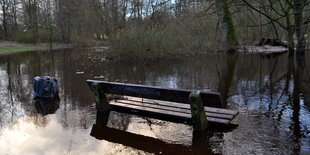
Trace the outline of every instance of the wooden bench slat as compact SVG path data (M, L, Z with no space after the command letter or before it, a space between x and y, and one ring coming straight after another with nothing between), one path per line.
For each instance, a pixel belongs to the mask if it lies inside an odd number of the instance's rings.
M220 113L225 114L229 114L235 116L239 113L238 111L226 109L217 108L209 107L204 107L205 110L209 112Z
M161 109L157 109L153 108L140 106L126 103L120 102L110 101L110 103L109 104L113 106L119 106L133 109L138 110L153 112L162 114L167 115L171 115L183 118L191 118L191 114L180 112L170 111Z
M155 104L147 102L136 101L130 100L115 100L115 102L119 102L134 105L139 106L152 108L165 110L170 111L179 112L184 113L191 114L190 108L180 108L176 106L167 106L160 104ZM220 113L206 112L206 116L211 117L213 117L227 119L231 120L234 116L232 115L222 114Z
M174 111L184 113L189 113L190 115L190 109L180 108L172 106L166 106L159 104L154 104L147 102L143 102L128 100L115 100L113 101L125 103L132 104L140 106L150 107L158 109L165 109L170 111Z
M148 112L157 113L164 115L172 116L188 119L192 118L190 113L186 113L171 111L166 110L162 109L157 109L149 107L145 107L132 104L124 103L120 102L110 101L110 105L120 107L137 110L140 111L144 111ZM215 122L225 124L229 124L230 122L230 120L226 119L222 119L218 118L210 117L207 116L207 120L211 122Z
M190 105L188 104L182 104L175 102L166 101L158 100L149 99L134 97L128 96L124 96L126 99L134 101L138 101L142 102L143 99L143 102L147 102L150 103L163 105L167 106L171 106L175 107L175 106L186 109L190 109ZM225 114L230 115L236 116L239 112L234 110L225 109L209 107L204 107L205 111L209 112Z
M196 92L197 90L178 89L166 88L151 86L132 84L128 84L112 82L103 81L91 80L86 80L89 85L91 89L93 89L91 85L93 84L91 83L97 83L100 87L101 92L111 94L123 95L139 97L144 98L161 100L189 104L189 94L193 92ZM221 98L219 93L211 92L200 91L200 94L204 105L207 106L220 108L224 107L222 105Z
M175 102L166 101L151 99L142 98L127 96L123 96L128 100L142 102L150 103L155 104L168 106L177 107L175 106L186 109L190 109L190 105L188 104L182 104Z
M211 117L207 117L207 120L211 122L214 122L224 124L230 124L230 122L231 120L217 118Z

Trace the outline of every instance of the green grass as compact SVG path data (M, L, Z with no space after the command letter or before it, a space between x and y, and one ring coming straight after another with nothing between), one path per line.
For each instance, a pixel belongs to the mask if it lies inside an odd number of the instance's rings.
M33 46L17 45L12 45L10 46L0 46L0 53L7 52L16 52L29 51L41 49L43 47L37 46Z
M38 50L45 50L49 49L49 47L46 43L46 45L12 45L0 46L0 53L15 52L33 51ZM70 45L54 44L53 47L53 49L57 49L71 47Z

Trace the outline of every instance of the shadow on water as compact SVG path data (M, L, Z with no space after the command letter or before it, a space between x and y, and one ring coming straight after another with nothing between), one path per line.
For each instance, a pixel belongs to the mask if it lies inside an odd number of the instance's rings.
M0 154L13 154L11 149L15 148L24 153L36 153L45 154L44 150L57 154L65 154L57 151L62 150L73 153L88 153L93 151L97 153L113 154L121 152L116 148L121 148L126 153L141 153L140 151L159 153L181 152L174 147L194 155L195 151L199 151L226 154L307 154L310 150L310 62L305 61L310 57L310 53L306 53L303 61L290 57L286 54L269 57L264 57L254 54L234 54L216 53L180 60L165 60L148 64L136 62L128 63L119 62L115 63L106 61L104 57L104 52L89 50L20 53L13 55L0 57ZM96 111L94 105L94 97L86 83L86 79L91 79L158 86L172 88L195 89L206 91L219 91L227 108L241 111L233 123L240 124L237 128L228 131L224 128L211 128L206 137L193 135L191 126L167 121L134 116L124 113L110 113L108 126L102 126L101 120L96 120ZM59 81L60 89L60 100L51 104L41 101L33 101L32 90L32 81L34 77L39 75L47 75L55 77ZM11 137L17 133L28 135L28 139L17 138L20 142ZM146 142L139 145L132 143L134 137ZM92 135L101 140L100 141L88 135L93 130ZM36 144L47 139L40 147ZM50 146L56 146L61 149L51 149ZM27 142L27 148L22 147ZM112 136L123 135L118 137Z

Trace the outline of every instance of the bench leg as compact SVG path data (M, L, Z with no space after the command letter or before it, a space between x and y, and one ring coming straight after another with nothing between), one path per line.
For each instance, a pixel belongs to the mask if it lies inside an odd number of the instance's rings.
M92 85L92 89L95 94L95 98L96 106L97 111L106 111L110 110L110 107L105 95L105 93L101 91L100 87L98 83L93 83Z
M189 101L191 109L191 113L192 117L193 127L195 131L201 131L201 132L205 131L208 125L207 119L206 117L204 108L202 100L199 92L192 92L189 97Z
M97 111L96 118L96 125L102 127L106 127L108 123L110 112L111 111L100 112L102 111Z
M192 150L193 154L198 155L202 155L207 154L205 155L211 154L215 154L211 152L213 151L212 150L211 147L209 143L209 139L208 132L193 131L195 132L193 132L192 143Z

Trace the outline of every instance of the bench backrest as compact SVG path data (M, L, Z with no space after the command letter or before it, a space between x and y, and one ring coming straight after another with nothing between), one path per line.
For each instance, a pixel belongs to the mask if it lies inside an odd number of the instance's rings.
M191 92L195 92L198 90L176 89L168 88L164 88L152 86L141 85L131 84L127 84L111 82L92 80L86 80L92 90L92 85L93 83L97 83L101 92L109 94L125 95L128 96L138 97L151 99L168 101L182 103L189 104L189 96ZM222 108L221 98L219 93L200 91L201 97L204 104L204 106Z

